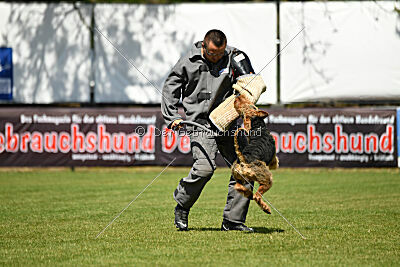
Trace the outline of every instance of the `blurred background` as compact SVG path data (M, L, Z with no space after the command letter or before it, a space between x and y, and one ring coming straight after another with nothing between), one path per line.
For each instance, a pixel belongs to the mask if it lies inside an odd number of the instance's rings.
M398 166L399 137L398 120L400 97L400 1L257 1L251 2L127 1L90 1L76 2L41 1L32 3L0 2L0 166L120 166L165 164L177 155L179 165L191 165L186 156L190 151L188 138L171 132L163 136L156 134L165 128L159 109L163 84L171 68L209 29L216 28L225 32L229 44L247 52L255 69L263 78L268 88L257 103L271 114L268 123L276 139L283 166ZM144 128L142 133L137 132L138 127ZM32 155L36 155L38 160L32 160Z

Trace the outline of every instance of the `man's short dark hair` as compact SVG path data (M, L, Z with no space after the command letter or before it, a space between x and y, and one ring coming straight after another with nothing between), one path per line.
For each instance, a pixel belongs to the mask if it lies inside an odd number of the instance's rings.
M211 29L213 30L208 31L205 36L204 38L204 42L207 46L211 40L215 45L215 46L220 47L226 44L227 43L227 39L225 34L220 30L215 29Z

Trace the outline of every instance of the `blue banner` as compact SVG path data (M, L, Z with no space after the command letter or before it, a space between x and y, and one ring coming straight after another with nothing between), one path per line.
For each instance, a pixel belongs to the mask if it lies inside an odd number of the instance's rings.
M13 74L12 53L12 48L10 48L0 47L0 99L7 100L12 100L13 96Z

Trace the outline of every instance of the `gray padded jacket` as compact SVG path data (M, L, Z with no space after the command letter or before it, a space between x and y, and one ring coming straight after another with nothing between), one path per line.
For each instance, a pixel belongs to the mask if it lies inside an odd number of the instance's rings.
M204 124L207 120L209 113L225 99L233 93L232 85L235 80L231 65L232 52L237 49L233 47L227 46L225 50L225 54L221 60L215 64L207 61L201 54L201 40L193 45L189 53L181 58L172 69L166 80L162 91L161 110L166 123L169 127L173 121L182 118L178 111L178 104L181 99L187 120Z

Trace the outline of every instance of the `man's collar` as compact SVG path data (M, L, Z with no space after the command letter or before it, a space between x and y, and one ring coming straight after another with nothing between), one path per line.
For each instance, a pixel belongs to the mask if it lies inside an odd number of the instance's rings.
M194 43L190 52L190 54L189 58L191 59L195 57L202 57L201 50L202 45L202 41L197 41L199 42Z

